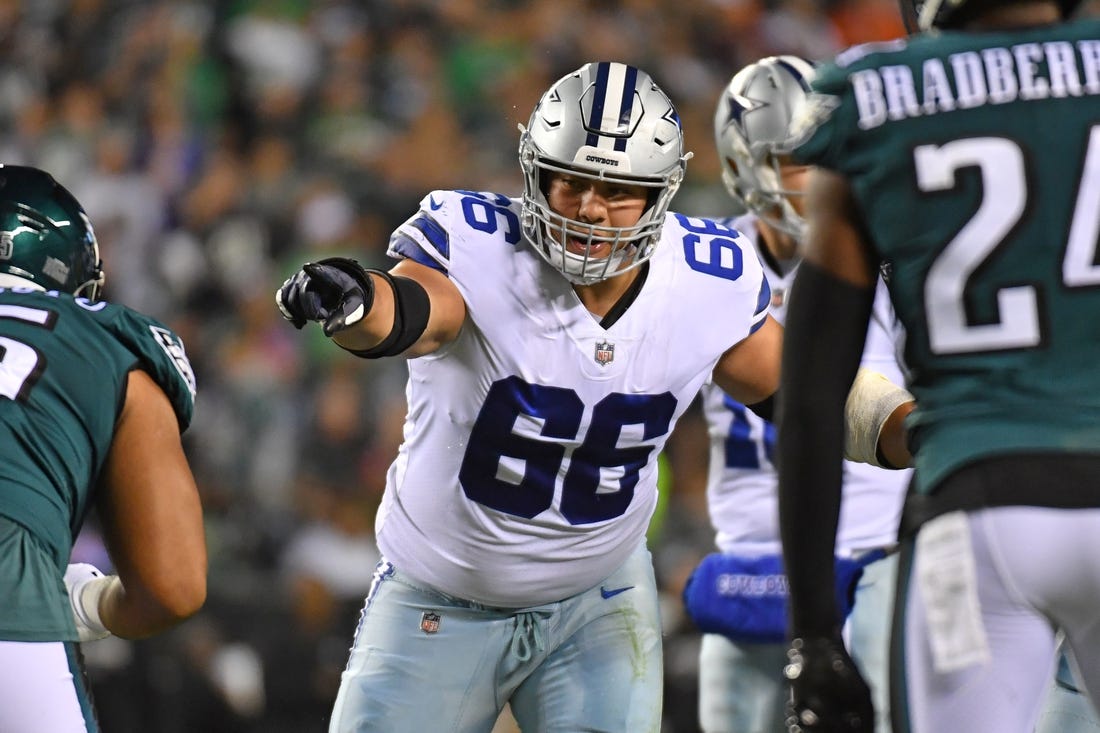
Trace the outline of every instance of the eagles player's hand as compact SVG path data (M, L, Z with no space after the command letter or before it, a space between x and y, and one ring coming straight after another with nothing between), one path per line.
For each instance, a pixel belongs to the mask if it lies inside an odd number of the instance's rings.
M787 726L790 733L874 733L874 715L870 690L839 638L795 638L788 652L788 663L783 672L790 684L790 696L787 708Z
M354 260L343 258L328 258L315 263L306 263L301 270L286 280L276 293L276 303L284 318L300 329L309 321L321 322L326 337L335 333L353 325L364 317L373 303L374 288L369 274Z
M69 564L64 575L64 582L69 595L75 625L81 642L96 641L112 634L103 624L99 612L99 603L104 593L114 584L120 582L118 576L113 575L107 576L93 565L85 563Z

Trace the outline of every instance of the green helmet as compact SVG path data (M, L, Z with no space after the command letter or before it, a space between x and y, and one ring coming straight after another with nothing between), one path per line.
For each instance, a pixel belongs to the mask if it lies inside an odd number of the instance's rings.
M1017 0L900 0L902 16L908 31L914 33L938 29L949 29L958 28L978 13L1003 5L1007 5ZM1074 14L1078 6L1082 4L1082 0L1056 0L1063 17L1068 18Z
M96 300L104 281L97 241L91 224L85 212L75 197L49 174L37 168L11 165L0 165L0 272L32 281L48 290L56 290Z

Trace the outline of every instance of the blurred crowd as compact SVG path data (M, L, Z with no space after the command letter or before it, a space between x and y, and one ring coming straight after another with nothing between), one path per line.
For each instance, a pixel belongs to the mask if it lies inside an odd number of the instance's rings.
M374 564L373 519L404 415L404 363L360 361L326 344L318 329L299 334L278 316L272 292L303 261L340 253L383 268L388 234L434 188L490 190L518 196L517 128L548 84L588 60L620 60L647 69L677 103L694 157L674 208L693 215L733 214L720 182L711 126L717 95L735 70L763 55L792 52L818 61L853 43L901 35L895 0L134 0L0 0L0 162L37 165L50 171L83 202L97 230L108 275L106 296L163 320L183 336L200 383L194 425L184 438L203 495L211 563L209 600L201 615L169 635L137 644L111 639L84 647L103 727L111 733L197 731L321 731L328 714ZM667 732L694 732L697 635L681 616L679 593L685 576L713 543L702 494L706 435L690 423L668 450L665 501L650 536L666 601ZM78 540L75 559L108 565L93 522Z

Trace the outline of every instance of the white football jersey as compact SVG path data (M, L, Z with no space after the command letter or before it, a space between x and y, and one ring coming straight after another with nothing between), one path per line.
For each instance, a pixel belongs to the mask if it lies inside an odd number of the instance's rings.
M728 396L711 382L702 389L702 403L711 442L707 492L709 513L719 547L722 551L747 555L776 553L780 551L777 486L778 478L773 459L776 436L774 426ZM844 461L844 495L837 539L838 553L845 554L894 544L902 503L912 470L885 470L861 463ZM894 315L885 284L880 280L875 296L874 307L861 364L886 376L896 384L906 384L896 356L901 330ZM788 294L796 276L797 264L779 263L762 250L754 215L750 214L724 221L748 239L757 253L771 287L771 315L782 323L785 318Z
M642 541L657 499L657 458L674 423L691 402L723 353L761 326L767 316L768 286L751 245L734 231L714 221L669 214L643 286L625 313L607 329L583 306L568 281L541 258L520 233L520 201L500 195L465 191L434 191L423 199L420 210L393 233L390 256L409 258L445 272L462 293L469 311L459 338L432 354L409 360L408 411L400 453L391 467L376 527L379 549L397 568L445 593L497 607L527 607L564 599L595 586L617 568Z

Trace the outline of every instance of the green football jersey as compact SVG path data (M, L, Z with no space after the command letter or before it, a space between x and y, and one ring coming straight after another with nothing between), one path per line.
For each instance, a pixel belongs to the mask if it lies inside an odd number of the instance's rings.
M169 397L183 431L192 418L195 379L180 339L165 326L130 309L105 302L92 303L54 292L32 292L0 288L0 519L0 540L19 550L0 557L0 639L31 640L76 639L62 578L75 537L92 502L95 485L111 444L131 369L142 369L149 373ZM26 537L11 537L14 526L23 527Z
M983 457L1032 451L1100 452L1100 189L1100 21L1092 21L1007 32L946 32L851 48L819 72L795 159L839 172L848 178L884 268L897 313L907 332L905 354L918 407L912 421L918 434L917 487L927 493L955 469Z

